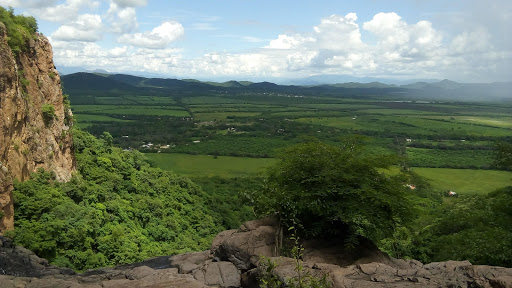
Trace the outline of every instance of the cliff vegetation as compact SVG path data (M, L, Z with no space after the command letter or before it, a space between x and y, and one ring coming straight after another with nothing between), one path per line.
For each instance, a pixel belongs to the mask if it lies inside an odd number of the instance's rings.
M73 132L78 171L67 183L56 182L53 173L42 170L32 175L30 180L14 184L16 229L9 234L15 241L55 264L79 270L137 262L150 257L202 250L208 248L215 234L226 228L221 225L222 219L212 217L213 213L205 203L209 198L201 188L186 178L167 171L150 167L144 156L136 151L126 152L112 145L112 137L107 133L98 139L83 131L77 130Z
M9 46L14 53L18 54L22 51L28 51L28 44L29 40L33 40L37 39L36 34L38 30L37 22L35 18L30 16L14 15L14 12L12 8L6 9L0 6L0 22L3 22L6 28L8 37L8 42Z

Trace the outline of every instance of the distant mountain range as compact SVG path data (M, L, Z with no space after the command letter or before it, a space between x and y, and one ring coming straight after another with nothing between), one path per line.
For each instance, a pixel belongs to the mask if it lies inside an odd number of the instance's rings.
M99 71L101 73L88 73L82 72L61 76L65 92L71 94L86 94L92 91L126 94L143 93L147 95L148 91L155 95L179 95L184 96L202 93L271 93L310 96L350 97L359 96L363 97L374 96L384 96L396 99L422 100L479 101L512 101L512 82L496 83L460 83L448 80L444 80L436 82L428 82L422 81L399 86L374 81L369 83L350 82L344 83L312 85L281 85L269 82L232 81L220 82L205 82L193 79L179 79L151 78L122 74L110 74Z

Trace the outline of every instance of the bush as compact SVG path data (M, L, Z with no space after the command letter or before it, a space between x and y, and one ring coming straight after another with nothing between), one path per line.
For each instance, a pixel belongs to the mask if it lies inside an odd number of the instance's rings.
M54 106L51 104L44 104L42 107L42 111L43 119L46 125L50 125L54 118L56 117L55 110Z
M0 22L3 22L6 27L7 31L8 39L8 44L13 52L17 54L22 51L26 51L28 47L28 41L33 38L35 34L38 30L38 26L36 21L34 17L27 17L20 15L14 15L14 12L12 8L6 9L0 6Z
M253 193L252 197L255 202L257 212L264 214L277 214L286 226L292 226L291 222L296 222L306 236L329 236L338 235L344 237L347 244L356 244L359 235L376 241L392 234L396 225L411 217L411 208L405 189L398 176L389 176L380 172L379 169L388 167L396 159L389 157L366 156L362 145L348 140L341 148L321 143L312 143L300 144L290 148L280 155L278 164L270 169L262 193Z

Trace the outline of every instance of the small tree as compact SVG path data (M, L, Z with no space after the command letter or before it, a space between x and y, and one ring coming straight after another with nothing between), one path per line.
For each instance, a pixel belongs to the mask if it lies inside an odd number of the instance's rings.
M379 169L389 167L397 157L382 157L368 156L361 144L354 141L346 141L342 147L338 147L316 142L296 145L288 149L279 156L279 162L268 171L268 176L262 192L253 194L257 212L264 214L276 214L289 226L293 225L288 220L293 220L306 236L327 236L338 235L343 237L347 244L356 244L359 235L376 241L392 234L395 226L411 215L411 206L406 196L406 191L398 176L394 177L381 173Z

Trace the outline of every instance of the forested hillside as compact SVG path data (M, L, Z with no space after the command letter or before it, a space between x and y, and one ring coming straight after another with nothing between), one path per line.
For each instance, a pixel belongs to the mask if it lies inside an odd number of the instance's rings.
M42 170L32 175L30 180L15 184L15 221L16 229L9 234L18 243L44 257L54 264L80 270L136 262L153 256L164 255L203 250L209 246L213 237L220 231L232 227L225 227L222 223L229 222L235 226L245 219L238 218L232 219L220 214L210 202L210 197L202 189L187 178L150 166L143 155L137 151L124 152L119 148L112 146L112 137L105 132L100 139L76 129L73 133L78 171L68 183L57 182L53 174Z

